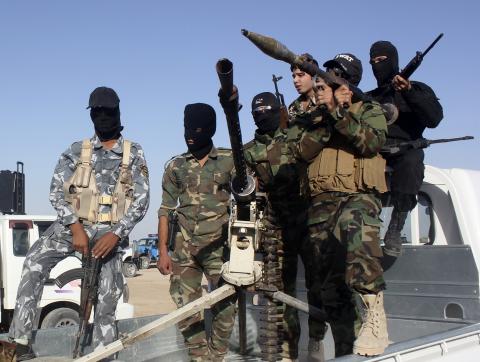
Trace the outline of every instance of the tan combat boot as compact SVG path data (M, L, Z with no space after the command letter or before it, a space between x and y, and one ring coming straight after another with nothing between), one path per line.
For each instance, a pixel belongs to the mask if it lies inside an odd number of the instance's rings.
M319 340L312 338L309 339L308 348L308 352L307 361L310 362L325 362L324 345L323 340Z
M386 316L385 314L383 302L383 291L376 294L361 295L364 304L365 312L362 325L357 338L354 343L353 353L366 356L373 356L382 354L388 345L388 336Z

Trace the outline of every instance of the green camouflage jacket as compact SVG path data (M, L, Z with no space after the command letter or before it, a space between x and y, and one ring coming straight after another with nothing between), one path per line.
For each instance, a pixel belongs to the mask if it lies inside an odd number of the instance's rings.
M301 103L305 96L301 95L294 101L289 105L288 109L289 121L288 125L289 131L288 135L289 139L294 140L298 140L300 137L304 129L309 126L312 122L311 112L315 110L316 106L314 102L310 99L304 110Z
M230 182L233 171L233 160L231 151L227 149L217 149L213 147L203 168L192 154L188 152L173 158L167 163L163 177L162 186L163 193L161 206L158 212L159 217L168 215L169 210L176 209L178 214L178 220L183 236L194 245L205 245L222 237L226 237L226 233L229 215L228 210L230 198Z
M307 164L304 162L298 162L293 154L288 141L288 131L278 128L273 135L255 133L255 138L244 146L244 150L245 158L248 166L254 173L263 189L267 194L269 203L273 209L274 213L282 223L288 222L293 214L305 209L308 204L308 185L306 171Z

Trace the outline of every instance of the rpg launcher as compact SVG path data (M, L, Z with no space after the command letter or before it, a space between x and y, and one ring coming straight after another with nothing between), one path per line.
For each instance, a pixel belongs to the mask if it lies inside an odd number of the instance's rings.
M364 93L361 89L350 83L346 80L333 74L326 72L313 63L307 61L303 56L295 54L283 44L271 37L265 36L257 33L242 29L242 34L246 37L265 54L275 59L283 61L287 63L298 67L313 77L320 77L331 87L335 89L343 85L347 85L353 94L353 102L364 101L373 101L372 97ZM393 104L387 103L382 105L387 121L393 123L393 119L398 117L398 111Z

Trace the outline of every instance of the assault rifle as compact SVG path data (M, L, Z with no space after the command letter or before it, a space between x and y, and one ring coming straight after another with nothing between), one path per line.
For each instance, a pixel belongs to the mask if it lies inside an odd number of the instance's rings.
M399 74L402 78L407 79L414 73L421 64L425 56L436 44L443 36L445 34L441 33L437 37L427 48L424 52L418 51L417 50L416 54Z
M404 79L409 79L412 74L416 71L421 64L424 58L428 53L445 34L441 33L436 38L427 48L424 52L418 51L417 50L416 54L405 67L397 74ZM392 88L391 83L389 86L380 88L378 93L374 92L376 97L381 97L388 93Z
M242 28L242 34L246 37L263 52L267 55L276 59L298 67L313 77L321 77L331 87L335 89L343 85L347 85L353 94L352 102L365 101L371 101L374 99L369 95L365 94L361 89L350 83L346 80L333 74L324 71L312 62L308 62L303 56L295 54L283 44L273 38L249 31ZM389 103L381 104L388 122L393 122L398 115L398 111L394 105Z
M56 278L55 283L60 288L71 281L81 279L81 286L80 307L79 316L80 320L79 329L77 333L75 346L73 353L73 358L77 358L81 356L81 353L87 342L88 336L86 331L91 314L92 309L97 300L99 276L102 263L101 259L92 257L89 247L87 255L82 257L82 268L78 268L67 271Z
M433 144L444 143L458 141L471 140L475 138L472 136L465 136L463 137L431 140L425 139L416 139L418 140L400 142L389 144L382 147L381 153L389 155L394 155L402 151L410 149L421 149L426 148Z
M288 111L285 103L283 94L279 92L278 86L278 82L284 77L280 76L278 77L273 74L272 75L272 80L274 84L275 91L275 95L280 106L280 127L284 129L288 128Z

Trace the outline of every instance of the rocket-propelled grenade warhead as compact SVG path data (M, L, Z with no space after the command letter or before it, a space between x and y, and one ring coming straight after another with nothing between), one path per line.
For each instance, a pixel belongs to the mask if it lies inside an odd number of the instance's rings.
M267 55L275 59L280 60L286 62L290 64L297 64L302 63L299 56L298 56L287 48L285 45L276 40L276 39L243 29L242 28L241 33L246 37L263 52Z

